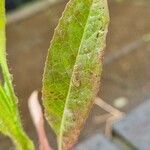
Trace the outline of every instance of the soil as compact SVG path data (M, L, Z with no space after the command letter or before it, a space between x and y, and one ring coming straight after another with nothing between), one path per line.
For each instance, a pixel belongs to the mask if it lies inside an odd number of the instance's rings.
M19 104L22 121L25 129L28 134L34 141L37 146L37 136L30 117L27 105L27 100L32 91L36 89L40 90L43 70L48 47L53 34L54 29L56 26L63 10L65 6L66 2L64 2L53 6L46 10L19 22L8 24L7 29L7 47L8 59L10 70L13 75L13 80L16 93L19 98ZM120 110L127 113L141 103L150 98L150 74L149 70L150 62L149 60L150 56L150 43L146 43L141 46L127 55L104 66L103 70L102 79L99 96L112 106L114 104L114 100L120 97L126 97L128 101L127 105ZM123 47L135 41L150 32L150 22L149 18L150 10L150 5L143 3L138 4L130 1L127 1L120 3L113 1L109 1L110 14L111 20L107 42L105 58L111 53L117 53ZM93 120L94 116L99 116L106 112L96 106L94 106L91 112L83 131L82 132L79 141L81 141L88 136L96 132L103 132L105 127L105 123L99 124ZM1 136L0 139L0 150L6 150L11 149L12 145L9 139ZM46 123L46 128L50 143L56 148L56 143L55 136Z

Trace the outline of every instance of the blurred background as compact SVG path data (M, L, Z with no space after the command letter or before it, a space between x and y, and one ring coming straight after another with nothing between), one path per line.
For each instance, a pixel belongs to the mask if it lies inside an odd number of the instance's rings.
M6 0L6 7L7 11L10 11L15 9L27 3L28 2L35 1L33 0Z
M140 104L150 98L150 70L149 72L150 63L149 59L150 55L150 0L109 0L110 17L111 19L108 36L107 37L107 46L105 50L105 55L103 71L99 93L98 95L106 102L122 112L128 113ZM30 117L27 105L27 101L32 91L36 89L41 90L41 84L43 69L48 48L55 28L68 0L6 0L7 18L7 47L8 59L10 70L13 75L13 82L15 86L16 93L19 98L19 104L22 121L25 129L28 134L34 141L37 146L37 136ZM81 141L93 133L104 132L106 126L106 122L102 122L98 117L106 113L106 112L95 105L92 110L85 126L81 134L79 141ZM0 136L0 150L8 150L12 145L11 141L6 137ZM49 140L54 147L56 146L55 136L47 124L46 123L46 128Z

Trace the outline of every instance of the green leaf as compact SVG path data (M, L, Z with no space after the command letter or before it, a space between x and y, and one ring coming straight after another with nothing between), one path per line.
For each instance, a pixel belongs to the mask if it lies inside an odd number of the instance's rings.
M105 41L108 28L109 16L108 11L107 0L70 0L66 7L64 12L55 31L48 53L43 80L43 99L45 110L46 117L49 123L54 130L57 135L58 140L58 144L59 150L64 149L66 150L71 148L76 141L81 129L82 128L94 101L94 100L99 88L99 84L102 68L102 64L103 50L105 46Z
M5 2L4 0L0 0L0 112L0 132L11 137L11 138L16 146L16 149L21 150L33 150L34 148L32 143L23 130L20 119L17 106L17 98L15 95L12 84L11 77L11 76L8 69L6 58L6 46L5 27L6 22L5 15Z

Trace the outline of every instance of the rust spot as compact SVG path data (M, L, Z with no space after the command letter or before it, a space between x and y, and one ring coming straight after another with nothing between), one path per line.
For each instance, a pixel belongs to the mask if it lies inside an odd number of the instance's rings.
M104 58L104 50L100 51L98 55L100 63L101 62L103 62Z
M75 70L74 74L73 81L72 81L75 87L79 87L81 83L80 79L81 77L80 71L81 71L80 67L77 67Z

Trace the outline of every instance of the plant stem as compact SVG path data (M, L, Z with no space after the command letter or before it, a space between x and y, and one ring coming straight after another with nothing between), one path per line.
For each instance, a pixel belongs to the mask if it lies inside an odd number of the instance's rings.
M12 135L9 136L12 138L12 139L15 145L17 150L34 150L34 146L30 139L29 139L22 129L21 130L19 126Z

